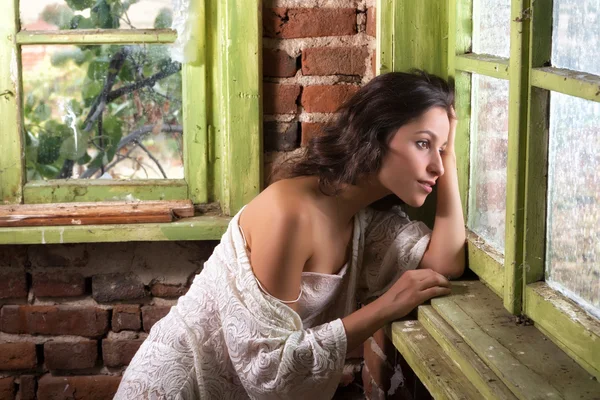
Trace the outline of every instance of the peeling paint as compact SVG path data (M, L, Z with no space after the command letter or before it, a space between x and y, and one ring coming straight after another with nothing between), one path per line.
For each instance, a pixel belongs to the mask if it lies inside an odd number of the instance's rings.
M394 395L399 387L404 386L405 380L402 370L400 365L395 365L394 369L394 373L390 379L390 387L388 391L388 395L390 396Z

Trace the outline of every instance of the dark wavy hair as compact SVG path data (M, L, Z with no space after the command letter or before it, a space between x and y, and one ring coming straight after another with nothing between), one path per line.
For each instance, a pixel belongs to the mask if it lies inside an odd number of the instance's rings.
M440 77L418 70L414 70L409 73L393 72L378 76L370 81L345 103L341 106L335 119L324 127L322 133L312 138L302 153L282 165L282 176L289 178L303 176L318 176L322 193L336 195L344 184L356 185L359 178L378 172L384 157L389 149L389 143L394 133L402 126L418 118L434 106L446 109L450 117L454 100L454 91L452 85Z

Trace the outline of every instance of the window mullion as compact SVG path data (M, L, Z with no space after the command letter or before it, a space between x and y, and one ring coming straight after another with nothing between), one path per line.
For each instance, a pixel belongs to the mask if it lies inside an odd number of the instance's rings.
M22 31L17 33L16 38L17 44L24 45L79 44L163 44L172 43L176 40L177 34L174 30L168 29L145 29L141 30L117 29L110 29L100 30L96 29L86 30L77 30L53 31Z
M526 185L524 232L524 274L524 285L539 281L544 279L544 270L546 223L547 180L549 130L549 91L532 86L530 86L529 103L530 107L528 113ZM541 67L551 59L552 35L552 1L547 1L538 7L534 7L531 14L530 63L530 71L537 67ZM534 80L532 73L530 85Z
M527 128L527 118L529 83L529 49L531 0L511 0L511 29L509 71L510 80L509 89L509 122L507 168L507 181L506 210L504 294L503 298L505 309L514 314L521 313L522 302L523 264L523 240L525 189L525 180Z
M0 135L0 148L2 152L0 159L0 197L4 204L23 203L24 166L22 124L20 114L22 93L21 84L20 50L15 39L19 26L18 8L19 4L18 0L10 0L6 6L5 11L0 14L0 36L2 40L0 47L0 116L3 122L2 131Z

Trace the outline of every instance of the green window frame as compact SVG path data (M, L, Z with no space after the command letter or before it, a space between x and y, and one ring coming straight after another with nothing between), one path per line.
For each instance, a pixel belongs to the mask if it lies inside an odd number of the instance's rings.
M171 29L157 30L122 30L20 31L19 14L19 0L9 0L5 12L0 15L0 117L4 123L0 136L0 145L3 155L0 159L0 193L3 204L21 204L96 201L103 201L130 195L139 200L161 200L190 199L196 204L219 202L223 215L233 215L260 192L262 173L262 106L261 102L262 80L261 56L262 40L262 19L260 0L226 0L220 1L192 0L192 8L202 21L197 62L183 64L182 69L184 180L118 180L112 181L75 179L25 182L23 151L22 83L20 61L21 46L35 44L139 44L174 43L178 34ZM0 229L0 243L30 243L18 228ZM205 238L218 239L225 224L221 221L201 229L208 229ZM75 235L72 241L96 241L91 237ZM61 227L69 232L77 227ZM138 229L150 228L150 224Z
M588 314L574 302L551 288L545 282L546 211L549 134L549 91L558 92L600 103L600 76L546 66L551 58L553 0L511 0L510 35L510 58L504 58L472 53L473 0L442 0L423 2L404 0L379 0L377 6L378 30L377 72L381 73L421 68L445 77L453 78L456 86L456 110L460 123L457 131L456 144L460 193L466 217L468 213L471 101L471 74L477 74L509 81L509 91L505 250L503 255L483 243L477 235L469 231L467 247L469 268L501 298L506 309L514 315L525 314L537 327L591 374L600 379L600 321ZM427 219L432 221L433 209L430 201L426 206Z

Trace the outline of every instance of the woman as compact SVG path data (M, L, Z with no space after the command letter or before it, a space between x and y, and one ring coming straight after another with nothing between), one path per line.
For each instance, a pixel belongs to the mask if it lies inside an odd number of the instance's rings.
M423 72L386 74L373 79L342 107L336 121L308 145L300 159L289 165L286 178L271 185L234 216L223 238L190 289L164 319L156 324L125 372L116 399L248 399L330 399L340 380L346 354L384 325L403 316L428 299L450 293L448 278L463 274L465 233L458 189L454 143L456 121L453 110L453 92L444 80ZM432 232L421 222L411 222L398 207L384 213L368 206L392 196L415 208L421 206L436 183L438 187L435 226ZM357 301L365 305L357 310Z

